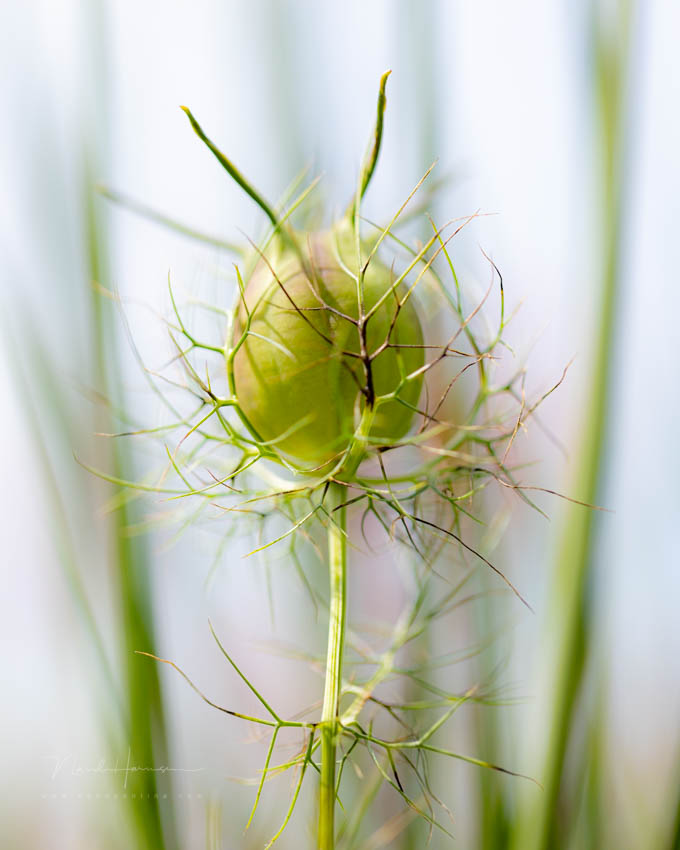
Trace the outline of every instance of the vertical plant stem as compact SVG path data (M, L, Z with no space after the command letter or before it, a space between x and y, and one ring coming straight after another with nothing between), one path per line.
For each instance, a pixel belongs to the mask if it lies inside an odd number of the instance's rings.
M668 847L672 850L680 850L680 798L679 798L672 828L670 841Z
M395 9L395 47L400 60L399 85L407 94L408 112L414 116L413 137L415 141L414 159L415 173L422 174L435 161L442 137L441 117L436 105L440 103L439 80L436 70L440 61L437 38L433 37L431 22L442 14L439 2L430 5L430 13L424 15L420 0L399 0ZM429 630L425 630L421 636L406 646L407 665L418 666L420 659L434 656L436 652ZM423 845L423 824L419 818L414 818L406 827L399 843L400 850L419 850ZM415 703L430 696L420 683L407 679L405 684L404 701ZM432 234L425 217L418 229L418 238L425 240ZM438 198L431 198L429 210L434 219L438 219ZM423 751L422 756L430 771L440 770Z
M346 507L341 507L333 512L328 532L329 579L330 593L328 643L324 696L321 721L321 777L320 782L318 846L320 850L334 850L335 779L336 757L338 731L338 710L342 678L342 665L345 637L347 581L346 576L347 559L346 538ZM331 497L331 511L344 501L344 486L333 484L329 492Z
M126 758L138 769L130 773L122 800L133 831L128 846L144 850L169 850L177 845L173 807L161 804L162 799L171 797L170 774L159 769L168 763L169 745L158 669L141 665L135 650L155 651L155 622L149 557L144 538L130 536L129 529L137 520L134 506L125 502L111 517L109 558L113 574L122 699L119 737L113 742L115 759ZM87 54L88 104L85 112L83 164L83 230L92 335L90 360L92 371L89 381L116 407L126 409L113 305L98 292L92 281L108 289L110 282L109 233L107 220L97 202L96 183L108 164L108 141L111 122L109 108L109 46L106 4L101 0L82 4L85 32L94 49ZM119 478L128 478L133 461L126 446L114 441L103 463ZM97 411L96 430L109 432L117 429L113 415L106 406Z
M169 789L168 776L158 772L156 766L168 763L168 744L158 669L144 669L134 652L142 646L153 653L155 647L152 591L146 547L143 540L131 538L127 531L135 520L134 509L125 503L112 515L110 524L111 540L110 557L114 572L118 617L117 626L120 639L120 659L123 688L122 718L123 738L117 743L116 758L128 752L131 763L142 768L132 773L128 785L127 807L135 832L135 848L159 850L174 846L175 831L172 811L169 807L163 817L159 800ZM92 354L95 384L107 398L117 398L121 381L111 314L101 295L92 289L91 318L94 335ZM96 210L94 181L90 167L85 168L86 241L89 278L105 285L108 273L106 229ZM107 461L115 476L123 478L127 477L131 462L124 445L114 444ZM99 428L106 431L114 429L108 411L98 411Z
M593 553L596 530L596 513L569 507L558 553L549 602L552 643L547 644L546 692L551 694L539 776L545 788L520 814L512 850L551 850L569 845L571 824L577 819L567 808L575 794L564 774L567 753L574 740L574 725L580 702L589 713L589 723L595 723L585 689L589 659L594 658L591 643L593 616L592 586L594 573ZM601 3L593 6L593 87L596 98L596 135L600 167L601 293L589 389L574 490L586 502L598 503L605 468L611 379L616 346L616 324L620 278L627 179L625 133L626 86L631 48L630 39L635 0L616 0L615 13L608 26L617 28L609 33L599 16ZM594 754L583 753L592 761Z

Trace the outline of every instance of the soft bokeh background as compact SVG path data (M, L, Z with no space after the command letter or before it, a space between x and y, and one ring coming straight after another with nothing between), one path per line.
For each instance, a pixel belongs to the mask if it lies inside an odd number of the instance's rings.
M125 312L145 362L159 365L168 352L160 323L137 303L166 311L168 269L182 291L207 290L228 307L228 252L202 246L101 200L94 188L103 183L229 242L259 231L259 211L225 176L191 133L177 105L187 103L212 135L268 197L277 197L302 165L323 173L329 208L341 208L351 193L373 116L378 77L391 67L383 155L367 203L372 216L386 218L436 156L439 175L452 177L433 205L439 217L491 211L460 246L457 262L474 280L481 244L502 269L510 306L524 302L509 336L528 361L530 391L547 389L575 356L568 378L543 409L543 420L567 448L566 456L535 428L522 444L535 483L604 505L614 512L587 515L593 526L581 557L576 544L587 520L563 502L541 498L550 522L518 505L496 557L537 610L535 616L512 607L499 653L507 662L502 678L526 698L519 706L495 708L492 721L465 720L452 737L462 751L497 758L545 783L544 793L505 777L480 778L471 767L437 766L437 784L455 816L459 847L669 848L678 846L680 665L677 435L680 419L676 353L680 122L677 47L680 7L669 0L578 2L275 2L30 2L4 5L0 19L1 348L3 589L1 614L3 699L1 817L6 847L259 847L279 822L288 780L270 797L250 838L241 835L254 789L232 782L234 775L253 775L263 758L246 727L210 711L180 679L131 653L151 647L182 665L218 702L247 709L250 698L209 639L207 616L251 674L289 712L319 697L320 679L297 664L267 655L265 643L322 645L322 634L288 565L274 560L275 621L268 614L266 567L242 562L240 544L226 548L212 573L219 528L143 530L151 507L142 499L113 512L115 493L76 464L74 455L120 473L143 469L144 460L93 435L111 429L112 414L97 393L131 410L141 423L154 414L117 312L90 285L96 279L130 299ZM374 595L356 602L387 617L393 605L388 562L361 586ZM310 846L311 795L280 846ZM127 777L123 770L131 748L174 773ZM424 833L410 829L384 846L405 847L423 847ZM602 442L587 454L593 432Z

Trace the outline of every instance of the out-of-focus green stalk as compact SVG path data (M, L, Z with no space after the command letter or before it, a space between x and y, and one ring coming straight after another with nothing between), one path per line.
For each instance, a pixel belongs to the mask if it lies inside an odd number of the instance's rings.
M587 839L591 847L596 848L607 846L607 824L604 816L604 810L607 803L606 797L607 789L604 779L604 761L606 741L605 737L606 723L606 702L607 698L606 677L597 678L590 726L583 742L581 757L580 774L586 777L586 787L582 796L583 819L587 825L586 829Z
M155 651L154 625L149 562L143 538L132 538L127 531L134 521L132 504L126 502L111 515L109 559L113 573L120 642L124 740L117 744L127 750L116 754L118 758L129 758L129 764L141 769L126 774L126 800L136 846L145 850L163 850L176 845L172 802L161 811L159 800L165 795L172 801L168 773L159 772L158 768L168 765L168 747L158 670L141 662L134 650ZM108 286L107 230L99 210L96 185L106 158L110 124L108 112L108 33L102 3L96 0L84 4L83 11L91 49L86 52L90 84L90 109L84 131L83 213L87 282L90 299L92 366L90 379L98 392L121 409L125 408L117 347L116 316L113 303L98 292L95 284ZM124 443L113 440L105 462L113 477L133 477L131 459ZM106 408L97 412L102 419L100 431L113 432L117 430Z
M476 774L478 811L477 838L479 850L500 850L507 847L510 828L505 778L490 770L482 770ZM501 743L504 732L503 719L504 707L476 706L474 716L474 728L476 751L491 761L501 764L504 756L501 749ZM505 613L495 596L489 593L474 607L473 627L476 633L474 640L481 641L492 632ZM476 658L479 681L487 682L494 672L498 662L497 646L493 644ZM484 588L488 591L488 583L485 579Z
M258 58L258 62L266 62L268 66L268 82L269 104L275 130L276 144L271 152L275 157L280 174L296 174L300 169L307 155L307 146L304 142L305 134L304 122L300 113L298 54L299 50L294 7L275 0L266 0L259 22L266 33L266 49Z
M680 796L679 794L677 808L669 845L669 850L680 850Z
M420 0L400 0L396 6L396 34L397 54L400 58L399 65L394 67L398 75L397 84L409 93L409 121L416 144L414 163L416 176L421 176L442 152L440 148L441 121L440 110L446 111L448 104L440 99L440 88L437 75L438 62L437 41L433 36L432 22L438 18L436 4L428 4L425 10ZM432 197L428 210L436 220L438 201L437 197ZM423 235L431 236L431 224L423 217ZM445 167L450 167L450 163L445 163Z
M74 511L70 502L71 490L60 477L57 459L67 457L71 463L75 436L74 422L54 370L54 364L40 338L40 332L26 313L15 322L20 333L15 337L16 329L9 322L3 329L8 358L12 365L12 374L16 381L17 395L24 409L26 426L41 472L41 484L48 506L50 526L58 557L79 615L92 647L100 674L108 692L106 701L109 714L114 715L121 708L116 679L85 583L80 562L78 542L71 530L70 516ZM19 337L29 338L33 341L28 352L22 350L18 342ZM45 430L49 430L52 446L48 445Z
M168 775L159 773L157 768L168 764L168 752L161 692L157 669L141 663L134 650L155 651L154 622L150 583L150 568L143 539L129 537L128 530L133 521L131 504L125 502L111 517L109 530L111 535L109 555L117 596L118 632L121 643L123 727L127 739L117 744L128 748L127 752L116 754L119 759L129 757L129 763L141 769L127 774L126 799L130 800L129 813L137 834L137 847L158 850L174 845L171 808L167 807L167 830L163 830L159 800L165 792L170 799ZM93 380L97 389L104 397L114 399L120 405L122 381L119 369L112 316L107 312L112 306L90 284ZM105 236L96 212L96 188L86 164L84 187L85 217L89 283L106 281ZM108 454L108 467L114 477L130 477L130 460L122 444L114 441ZM100 420L101 431L116 431L116 426ZM107 411L101 410L100 417L108 417Z
M436 158L440 129L440 123L437 109L442 107L438 100L436 73L437 55L431 32L432 9L424 10L419 0L398 0L394 16L396 51L401 60L399 66L395 67L400 88L409 92L409 108L412 114L411 127L418 130L414 134L417 145L413 164L415 176L424 173ZM419 819L414 819L405 829L399 844L402 850L418 850L422 847L425 830ZM409 646L410 657L417 658L429 657L433 652L428 630ZM420 685L409 680L405 699L409 702L416 702L427 697ZM425 235L430 225L424 217L420 235ZM429 212L436 217L436 202L434 198Z
M625 189L624 148L624 114L633 0L619 0L615 14L610 16L607 29L596 16L592 41L593 49L594 87L596 95L596 140L600 169L600 214L598 222L602 240L601 263L601 294L586 409L582 437L578 450L578 465L572 492L589 503L597 503L604 468L611 372L614 349ZM547 644L550 655L542 687L550 696L547 737L540 751L542 758L537 777L545 789L526 798L513 834L513 850L553 850L567 845L566 836L558 834L558 802L575 707L582 690L588 647L588 628L591 615L589 597L596 512L571 505L567 510L548 603L550 636ZM596 3L595 14L602 11Z
M672 787L668 796L668 806L673 807L673 811L669 818L666 836L664 837L663 850L680 850L680 750L676 747L675 769L672 783ZM673 795L676 795L674 800Z

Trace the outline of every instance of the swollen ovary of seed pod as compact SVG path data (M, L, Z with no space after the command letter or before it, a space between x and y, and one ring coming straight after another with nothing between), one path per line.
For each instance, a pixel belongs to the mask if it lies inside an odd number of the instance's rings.
M359 295L359 265L353 227L347 217L327 231L291 235L291 239L276 239L259 255L254 257L234 326L234 344L248 331L233 359L233 384L238 404L257 438L292 460L317 469L341 455L350 442L365 406L397 390L397 397L376 405L368 439L389 444L408 432L421 391L421 377L406 378L423 365L422 330L413 296L406 299L397 312L398 299L404 300L406 285L393 286L396 273L373 255L363 275L363 307ZM361 314L366 317L381 298L382 302L366 323L362 358ZM373 246L364 242L361 253L363 265Z

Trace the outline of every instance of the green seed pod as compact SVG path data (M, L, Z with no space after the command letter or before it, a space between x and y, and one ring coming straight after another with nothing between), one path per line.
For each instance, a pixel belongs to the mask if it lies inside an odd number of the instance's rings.
M395 276L375 255L363 274L363 306L359 296L359 267L353 229L347 218L330 230L297 236L297 247L278 239L258 260L247 282L235 325L233 345L242 340L233 360L233 390L242 411L256 436L283 454L312 468L321 467L346 450L366 405L375 405L375 414L368 437L391 443L407 432L421 391L421 377L404 380L423 365L422 330L412 297L399 306L406 290L401 286L390 292ZM365 263L372 246L363 244L361 263ZM394 399L380 402L379 398L397 391ZM370 310L388 293L372 315Z

